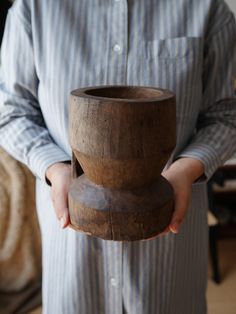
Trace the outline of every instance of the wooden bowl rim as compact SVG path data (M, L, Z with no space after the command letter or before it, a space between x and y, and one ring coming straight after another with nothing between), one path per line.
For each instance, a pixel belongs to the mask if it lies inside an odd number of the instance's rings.
M73 90L71 93L72 96L74 96L82 98L88 98L100 101L110 101L126 103L126 102L131 103L148 103L157 102L170 99L175 98L175 94L171 91L167 89L157 88L158 87L144 86L120 85L100 85L102 86L97 86L81 88ZM112 89L110 88L114 89L118 88L131 89L139 89L154 90L162 93L159 97L147 98L115 98L107 97L95 96L87 93L93 90L106 89Z

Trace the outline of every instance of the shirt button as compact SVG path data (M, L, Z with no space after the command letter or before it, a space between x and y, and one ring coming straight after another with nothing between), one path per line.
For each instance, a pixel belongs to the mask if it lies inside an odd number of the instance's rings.
M118 283L116 279L115 278L111 278L110 281L111 285L115 287L119 284Z
M122 50L120 45L116 44L115 44L113 48L113 50L114 52L121 53Z

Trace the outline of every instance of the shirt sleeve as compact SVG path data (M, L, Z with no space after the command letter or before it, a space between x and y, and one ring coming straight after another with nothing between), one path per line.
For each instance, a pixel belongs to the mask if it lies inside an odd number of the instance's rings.
M36 176L44 180L46 169L54 163L71 159L66 153L54 143L45 125L37 98L37 92L39 83L35 66L31 26L27 19L27 14L20 14L17 5L9 9L1 51L0 93L0 145L10 154L15 158L27 165Z
M196 132L190 143L177 157L192 157L201 161L205 167L205 174L207 178L211 177L215 170L228 159L229 159L236 150L236 101L234 87L235 71L234 73L236 50L236 30L235 21L233 16L230 12L230 16L227 21L217 32L213 34L206 40L205 47L205 52L203 78L203 101L197 124Z

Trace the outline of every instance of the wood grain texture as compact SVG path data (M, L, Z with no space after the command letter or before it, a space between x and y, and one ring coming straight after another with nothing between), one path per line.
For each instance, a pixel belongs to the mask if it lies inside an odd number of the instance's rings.
M72 163L74 180L72 184L69 197L70 203L70 215L73 226L80 230L105 239L122 240L132 240L143 239L162 231L170 220L170 213L173 209L173 193L168 183L159 176L175 146L176 137L175 116L175 96L169 91L145 87L105 86L78 90L71 93L70 110L70 141L73 152L73 158ZM79 178L82 169L85 175Z
M173 192L171 187L161 175L158 181L151 185L130 190L115 190L102 187L95 184L88 180L86 176L82 175L78 179L74 180L70 190L69 197L70 217L72 225L81 231L93 236L111 240L133 241L152 237L163 231L170 220L173 209Z

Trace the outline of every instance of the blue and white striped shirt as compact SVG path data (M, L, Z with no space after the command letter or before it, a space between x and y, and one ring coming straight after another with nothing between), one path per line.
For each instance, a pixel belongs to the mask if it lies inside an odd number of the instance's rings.
M172 90L176 93L177 105L177 144L174 156L187 156L197 158L204 163L206 176L210 177L217 167L230 157L236 148L236 102L233 89L233 62L236 52L236 30L234 18L224 1L218 0L128 0L30 0L16 0L8 16L1 54L0 111L0 145L16 158L26 164L38 178L44 180L46 168L56 162L70 159L71 149L68 140L68 102L70 91L80 87L96 85L132 85L153 86ZM165 238L137 244L103 242L97 239L89 240L86 236L64 231L63 237L49 217L51 224L41 221L42 232L52 236L43 237L44 249L51 257L44 254L45 272L44 301L46 313L122 313L122 309L128 313L163 314L204 314L204 301L206 258L207 252L204 234L206 201L203 187L196 187L193 192L192 209L180 235L175 238L170 234ZM41 198L38 203L43 206L48 187L41 180ZM71 266L69 278L62 280L60 275L66 264ZM64 253L69 251L71 260L67 260ZM47 296L54 289L57 297ZM114 287L108 289L108 278ZM73 255L83 250L83 256ZM201 210L200 200L204 203ZM49 196L46 203L50 203Z
M111 84L148 85L171 89L177 94L179 139L176 152L198 158L204 162L207 175L212 174L216 167L229 157L235 148L235 100L229 99L233 97L232 72L232 59L234 54L235 30L233 15L222 1L182 1L178 3L174 1L137 1L111 0L79 1L75 3L70 1L58 1L52 4L45 1L18 1L10 11L2 51L2 76L0 93L1 119L1 145L15 157L29 166L34 173L43 179L46 168L52 163L69 158L71 151L67 138L68 97L71 90L80 87L102 84ZM196 125L199 130L195 134Z

